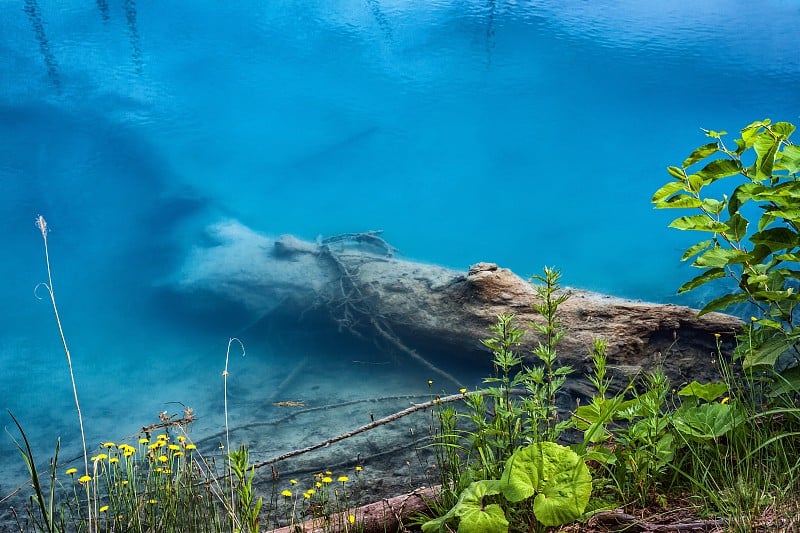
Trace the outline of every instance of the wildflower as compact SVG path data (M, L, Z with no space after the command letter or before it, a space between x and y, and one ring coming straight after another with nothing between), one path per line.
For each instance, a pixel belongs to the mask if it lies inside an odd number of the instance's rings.
M758 320L755 316L751 316L750 320L753 322L757 321Z
M108 505L104 505L99 508L99 512L103 513L104 512L108 511L109 507Z
M343 483L349 481L349 477L344 475L337 477L337 481Z
M466 388L463 388L459 389L459 390L461 394L465 394L467 391L467 389Z
M310 495L314 495L316 492L316 490L312 488L305 491Z
M306 499L310 499L312 495L313 494L307 491L303 493L303 497ZM311 490L313 490L312 488Z
M295 479L291 479L290 482L290 484L295 485L299 482Z
M127 486L129 483L129 481L127 480L123 480L122 482L122 486Z
M725 396L727 397L722 398L720 402L721 404L725 404L729 402L729 397Z
M173 456L175 457L179 457L183 455L183 452L181 451L177 451L179 452L175 452Z
M349 516L348 514L348 521L350 524L354 524L356 519L354 515L350 514Z
M196 446L197 445L189 443L191 444L186 445L186 450L192 450L196 449Z
M330 476L326 476L322 478L322 482L328 484L326 483L330 483L333 481L331 477Z
M160 434L156 437L158 441L159 440L164 440L164 441L168 440L168 438L166 434Z
M355 468L356 473L357 472L359 472L363 471L363 467L359 465L358 464Z
M178 442L180 442L182 443L186 441L186 437L182 435L179 435L177 438Z
M159 502L155 499L151 499L147 501L149 502L148 503L152 505L156 504Z
M332 474L332 472L328 470L326 472L325 470L325 475L327 476L331 476Z
M718 340L721 338L721 334L719 333L714 333L714 337Z
M167 446L169 450L176 451L180 450L180 448L179 446L174 444L171 444Z
M315 486L318 488L321 488L322 487L322 483L320 482L315 482Z
M281 493L282 496L287 497L292 497L292 495L293 495L291 491L287 489L284 489Z
M433 382L432 380L428 380L428 382L427 382L429 387L432 386Z
M161 467L156 467L154 470L155 473L163 473L164 469Z
M87 475L86 475L79 477L78 481L82 484L88 483L92 479L91 476Z
M68 475L72 475L76 473L77 472L77 468L70 468L65 471L65 473Z
M105 460L106 458L107 460L108 456L109 455L102 453L91 458L91 460L92 462Z
M109 459L109 463L111 464L115 464L118 463L119 459L116 457Z
M157 459L158 461L164 463L168 462L169 458L165 455L161 455L157 457Z
M148 444L149 442L150 441L146 438L140 438L139 441L140 444Z
M113 442L109 441L102 444L102 447L107 448L111 448L116 447L116 444Z
M168 468L164 468L166 469L163 469L163 473L167 475L172 474L172 470Z

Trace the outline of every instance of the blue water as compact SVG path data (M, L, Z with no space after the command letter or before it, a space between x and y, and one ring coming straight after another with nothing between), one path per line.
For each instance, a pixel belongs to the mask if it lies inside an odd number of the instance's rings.
M49 302L35 298L34 287L46 277L41 238L33 224L38 213L48 218L55 289L72 355L90 444L131 435L162 411L179 412L181 401L199 413L198 435L220 429L225 344L255 317L193 315L191 299L175 305L165 292L207 224L230 217L268 235L291 233L305 238L377 228L406 257L464 270L472 263L492 260L526 277L548 264L562 268L566 284L632 298L676 302L675 289L690 273L677 259L692 237L665 229L672 213L654 212L648 199L669 176L664 171L705 140L699 128L736 130L761 117L797 122L800 111L800 7L790 0L673 2L546 0L535 2L333 2L161 2L126 0L63 2L0 0L0 218L3 230L3 260L0 264L0 403L22 420L43 460L61 435L66 457L78 451L75 411L64 358ZM276 333L244 339L248 356L234 358L231 369L232 409L238 424L270 415L252 407L272 400L303 399L317 404L344 398L427 392L428 371L400 358L311 333L302 339ZM0 438L0 466L10 480L22 470L10 438ZM309 361L305 376L275 399L270 396L300 359ZM282 447L265 437L255 447L266 456ZM391 363L366 367L351 364L366 357ZM454 369L468 380L486 369Z

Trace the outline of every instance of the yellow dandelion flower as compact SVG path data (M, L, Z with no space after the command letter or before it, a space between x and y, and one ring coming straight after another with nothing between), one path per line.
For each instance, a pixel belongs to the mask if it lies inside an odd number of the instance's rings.
M102 453L95 456L91 459L93 461L91 462L98 461L102 461L108 458L108 455L104 453Z
M315 486L318 488L321 488L322 487L322 483L318 482L315 482Z
M755 316L751 316L750 320L753 322L757 321L758 320Z
M168 440L168 436L165 434L160 434L156 436L157 440Z
M348 521L350 524L354 524L356 519L354 515L350 514L348 517Z
M161 467L156 467L154 470L155 473L163 473L163 470L165 470Z
M102 444L102 447L108 448L112 448L117 446L116 445L114 442L110 441L109 441Z
M158 461L164 463L168 462L169 458L165 455L161 455L157 457L157 459Z
M109 463L111 464L115 464L118 463L119 459L116 457L109 459Z
M720 402L721 404L725 404L728 403L730 398L728 397L723 397Z
M337 481L343 483L349 481L349 477L344 475L337 477Z
M168 475L172 473L172 470L168 468L164 468L166 469L163 469L163 473Z
M177 438L178 442L180 442L182 443L186 441L186 437L182 435L179 435Z
M316 492L316 490L312 488L305 491L310 495L314 495Z
M65 471L65 473L68 475L74 475L76 472L77 474L77 468L70 468Z
M332 472L328 470L326 472L325 470L325 475L327 476L331 476L332 474Z
M108 511L109 507L108 505L104 505L99 508L99 512L103 513L104 512Z
M290 490L284 489L281 493L282 496L287 497L292 497L293 494L292 493Z
M127 458L128 458L133 455L134 451L135 450L127 450L124 452L124 456Z
M78 480L81 484L87 483L92 480L91 476L87 475L83 475L85 476L81 476Z
M196 449L196 446L197 445L189 443L191 444L186 445L186 450L192 450Z
M359 472L363 471L363 467L359 465L355 467L355 471L358 472Z
M467 391L467 389L466 388L463 388L459 389L459 390L461 394L465 394Z
M433 382L432 380L428 380L428 386L432 386Z
M295 479L290 479L290 484L295 485L299 482Z
M714 333L714 337L717 339L720 339L721 338L721 334L719 333Z
M179 446L174 444L171 444L167 446L169 450L176 451L180 450L180 448Z
M325 483L332 483L333 480L332 479L330 476L326 476L322 478L322 482Z
M303 495L304 498L306 499L310 499L312 495L312 494L308 492L304 492Z
M148 449L150 450L154 450L158 448L159 446L157 442L149 445L148 444Z
M138 442L141 444L148 444L149 442L150 441L146 438L140 438Z
M179 457L184 455L182 451L177 451L179 452L175 452L173 456L175 457Z
M158 503L159 502L155 499L152 499L148 500L148 502L149 504L154 505Z

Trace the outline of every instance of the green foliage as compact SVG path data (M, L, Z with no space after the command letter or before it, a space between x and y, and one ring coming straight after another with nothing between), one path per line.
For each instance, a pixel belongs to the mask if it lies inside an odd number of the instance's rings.
M500 480L482 480L471 483L461 494L455 506L443 516L425 523L422 527L424 533L445 531L446 523L455 518L459 518L458 533L485 532L505 533L509 527L509 523L501 506L496 503L489 503L492 496L502 495L508 502L517 503L533 498L532 507L533 520L544 526L555 526L574 521L582 516L590 498L592 487L591 476L583 460L569 448L552 442L538 442L517 450L508 458Z
M255 499L253 489L253 480L255 473L255 467L250 467L248 450L242 444L239 449L229 452L229 463L235 479L235 487L238 498L233 510L235 524L239 524L238 531L254 533L259 533L259 514L263 501L261 497Z
M800 148L789 140L796 127L788 122L773 123L767 119L746 126L730 148L723 139L725 132L704 131L714 141L697 148L678 166L669 166L668 171L673 179L656 191L651 200L658 209L693 209L697 214L679 216L669 226L681 230L698 231L712 236L690 247L682 257L684 261L694 258L692 265L702 270L700 274L683 284L677 292L682 293L694 290L712 281L725 278L733 281L735 289L719 296L704 306L700 313L723 311L734 305L749 302L755 307L760 318L747 325L752 343L742 342L738 353L745 369L773 367L780 356L798 345L798 333L794 331L797 319L800 248ZM729 185L730 194L719 194L721 180Z

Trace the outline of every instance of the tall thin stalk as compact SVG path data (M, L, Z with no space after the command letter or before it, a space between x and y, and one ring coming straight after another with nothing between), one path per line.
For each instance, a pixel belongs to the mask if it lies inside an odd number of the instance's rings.
M224 412L226 447L226 453L230 456L230 449L228 411L227 386L227 379L229 375L229 357L232 344L236 342L240 345L242 352L242 358L246 355L245 349L241 339L235 338L229 338L226 353L225 367L222 374L224 381ZM234 486L233 482L234 474L230 460L227 461L228 477L230 485L230 493L231 517L234 523L236 522L236 510Z
M35 292L39 287L43 286L47 289L53 308L60 336L67 360L73 393L76 407L82 440L85 475L89 476L88 460L88 456L82 415L77 390L70 351L68 347L57 307L53 286L47 238L48 229L46 221L42 215L38 215L35 222L36 226L40 231L43 238L47 270L48 280L47 284L43 282L36 285ZM87 501L88 517L88 531L93 531L91 502Z

